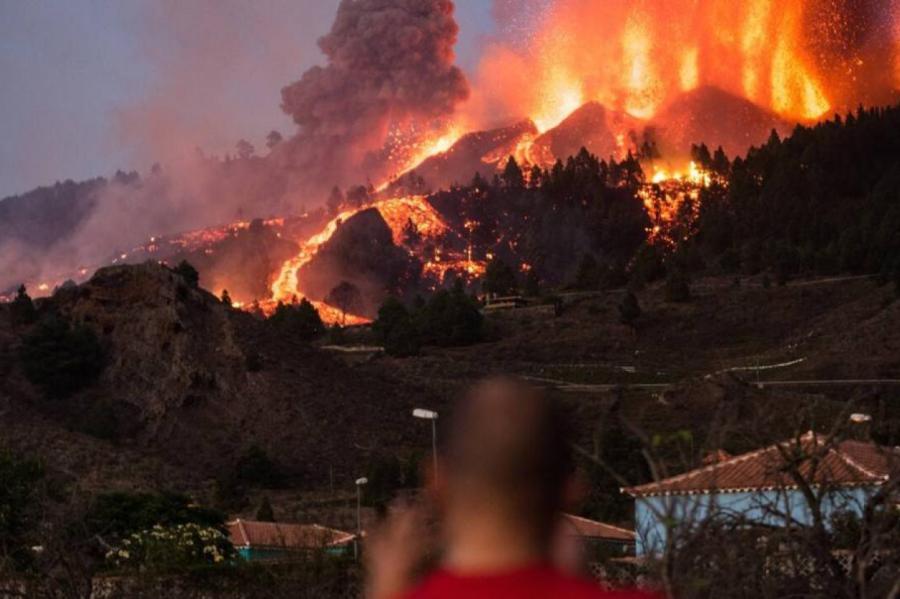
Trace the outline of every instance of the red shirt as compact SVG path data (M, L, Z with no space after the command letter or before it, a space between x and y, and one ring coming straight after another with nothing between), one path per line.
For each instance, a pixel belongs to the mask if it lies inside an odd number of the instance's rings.
M406 595L404 599L558 599L653 599L657 596L634 591L605 591L594 583L565 575L548 566L534 566L498 574L467 576L457 575L444 570L439 570L429 576L415 589Z

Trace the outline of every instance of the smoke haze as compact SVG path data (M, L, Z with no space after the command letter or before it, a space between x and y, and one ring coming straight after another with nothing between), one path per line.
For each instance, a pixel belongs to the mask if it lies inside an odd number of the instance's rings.
M367 153L383 148L392 129L408 131L453 114L457 106L468 98L468 86L462 72L455 64L454 48L459 30L453 15L454 5L448 0L343 0L331 31L319 40L319 46L329 62L323 67L312 67L300 80L282 89L282 107L300 128L300 133L291 143L293 150L292 162L300 169L313 169L318 179L330 171L335 182L345 185L351 183Z

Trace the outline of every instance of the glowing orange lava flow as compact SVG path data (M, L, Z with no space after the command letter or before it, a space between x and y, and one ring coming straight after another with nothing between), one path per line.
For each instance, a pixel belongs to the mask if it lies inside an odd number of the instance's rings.
M282 266L271 287L272 298L262 306L265 311L271 312L278 302L289 303L301 300L305 297L299 289L298 272L314 258L320 247L331 238L343 222L360 212L372 208L377 209L391 230L394 243L401 244L403 240L404 230L408 222L412 222L422 238L435 239L447 231L446 225L424 196L408 196L377 201L367 206L345 210L329 221L321 231L311 237L302 244L300 253ZM323 321L330 324L341 323L349 325L364 324L371 321L365 317L349 314L345 315L339 310L323 302L310 300L318 310Z

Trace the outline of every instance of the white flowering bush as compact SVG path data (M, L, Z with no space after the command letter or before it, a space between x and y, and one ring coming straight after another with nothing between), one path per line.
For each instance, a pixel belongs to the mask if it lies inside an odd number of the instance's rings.
M190 523L170 526L157 525L150 529L135 533L123 539L119 545L107 552L106 559L110 566L123 569L150 569L157 570L178 569L227 563L234 555L234 549L227 537L223 532L215 528Z

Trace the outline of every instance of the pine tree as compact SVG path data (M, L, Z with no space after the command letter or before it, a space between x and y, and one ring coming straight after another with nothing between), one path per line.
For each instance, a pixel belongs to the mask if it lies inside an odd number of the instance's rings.
M413 221L410 217L404 226L402 234L403 244L410 248L415 248L421 243L422 237Z
M256 514L256 520L262 522L276 522L274 511L269 499L268 496L263 496L261 503Z
M642 310L636 296L633 292L628 291L619 307L620 317L620 321L627 326L633 327L642 314Z
M361 311L363 307L363 297L358 287L347 281L341 281L336 287L331 290L325 300L329 304L338 308L342 314L342 320L341 325L344 326L346 322L346 317L348 313L353 313Z
M345 198L343 193L338 186L334 186L331 191L326 203L329 215L334 216L339 213L345 201Z
M667 301L677 303L684 303L690 301L691 295L689 280L686 274L679 269L675 269L668 276L665 283L665 296Z
M36 310L31 298L27 293L26 286L23 284L18 288L16 296L11 304L10 309L13 324L21 326L32 324L36 319Z
M173 271L184 279L184 280L190 287L197 288L199 284L199 273L190 263L185 260L182 260Z
M487 266L483 283L483 289L486 294L507 295L515 292L518 287L514 270L499 258L494 258Z
M523 173L514 156L510 156L503 173L502 179L507 188L517 190L524 188L525 182Z
M531 297L535 297L539 296L541 292L540 279L535 269L531 267L526 274L523 286L523 291L526 296Z

